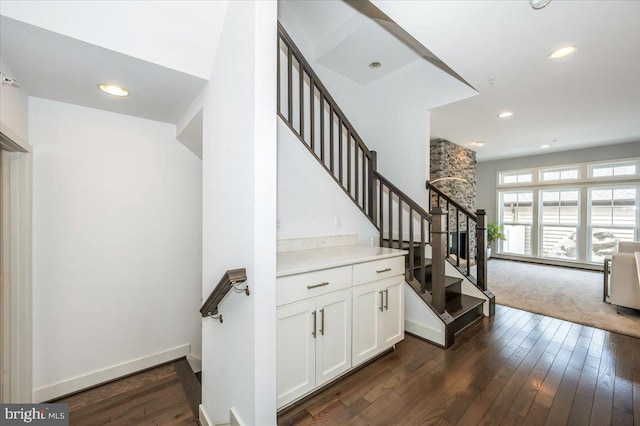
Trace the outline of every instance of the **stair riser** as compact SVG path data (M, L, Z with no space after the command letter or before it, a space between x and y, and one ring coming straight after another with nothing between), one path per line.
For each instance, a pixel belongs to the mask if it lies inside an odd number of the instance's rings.
M457 319L447 327L451 327L454 334L461 330L475 321L480 318L484 317L482 310L482 304L457 318Z

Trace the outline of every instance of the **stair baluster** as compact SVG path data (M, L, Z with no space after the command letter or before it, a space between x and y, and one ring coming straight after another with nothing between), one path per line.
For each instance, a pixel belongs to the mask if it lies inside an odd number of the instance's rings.
M461 286L462 278L445 275L447 259L476 285L475 277L471 276L470 228L475 224L478 236L477 247L485 247L486 233L484 218L471 214L427 182L429 204L438 201L431 214L377 171L377 154L366 146L334 99L281 25L278 25L278 115L354 203L379 231L379 246L409 250L409 257L406 267L405 279L447 327L445 346L452 344L454 333L481 314L483 300L462 294ZM462 223L466 224L466 269L462 266L460 213L467 215ZM478 256L479 282L486 294L486 258L483 253ZM455 249L456 261L452 262L450 245L452 232L455 233ZM451 207L455 209L455 224L450 224ZM428 244L431 244L433 261L427 258Z
M432 303L438 314L443 314L445 310L445 266L446 250L448 238L448 233L445 227L445 223L448 223L448 212L443 211L438 205L431 210L432 224L432 238L431 242L432 250Z
M487 290L487 257L486 259L487 249L486 251L487 244L486 211L481 209L477 211L477 222L476 229L477 247L485 248L477 251L477 277L479 286L485 291Z
M425 182L428 193L428 198L433 206L444 208L451 215L455 215L455 220L447 220L446 226L447 242L446 257L455 267L482 290L487 292L487 280L486 265L487 257L486 222L484 210L478 210L475 214L462 206L446 194L429 182ZM465 253L462 253L461 235L463 231L466 235L464 243ZM472 268L474 261L477 266L476 276L472 275ZM451 237L455 243L455 249L451 247ZM460 222L460 215L464 216L464 220ZM480 224L481 216L484 223ZM474 246L470 245L473 240ZM465 228L461 229L463 223Z

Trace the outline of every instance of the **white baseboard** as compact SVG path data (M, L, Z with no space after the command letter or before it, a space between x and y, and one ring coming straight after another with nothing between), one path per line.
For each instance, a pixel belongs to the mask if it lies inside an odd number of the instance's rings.
M201 425L202 426L215 426L213 422L212 423L204 408L203 404L199 404L199 421Z
M197 373L202 371L202 356L199 354L197 354L192 353L187 356L187 360L192 369L194 373Z
M233 426L245 426L245 423L244 423L233 405L230 409L230 425Z
M230 408L230 423L215 423L211 421L203 405L201 403L199 406L199 419L201 426L245 426L245 424L237 413L234 406Z
M33 401L37 403L50 400L72 393L146 369L190 354L190 345L187 344L150 355L132 360L55 383L38 388L33 390Z
M409 320L405 319L405 331L425 339L439 344L444 346L444 333L434 329L427 327L422 324ZM426 310L429 308L425 306Z

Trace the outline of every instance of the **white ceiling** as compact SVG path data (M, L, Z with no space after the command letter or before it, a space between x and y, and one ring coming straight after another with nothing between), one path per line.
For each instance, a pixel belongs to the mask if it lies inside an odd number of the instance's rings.
M338 39L331 37L332 43L322 42L322 51L316 45L316 62L354 81L364 85L368 84L389 74L408 64L421 59L419 55L387 32L380 24L373 20L369 20L365 22L352 22L344 26L351 30L348 34L344 34ZM382 67L370 70L369 65L373 62L379 62Z
M175 124L209 79L229 4L228 0L204 1L169 0L165 1L82 1L32 0L10 1L0 0L0 55L29 95ZM117 98L98 91L97 85L104 82L119 84L131 92L131 97Z
M111 0L89 1L31 0L9 1L2 0L0 4L0 14L29 24L166 67L202 78L209 79L228 4L228 0L204 1L153 1Z
M543 10L533 10L526 1L388 1L372 0L374 4L452 68L479 91L479 95L433 110L431 116L431 136L444 138L468 147L472 141L485 140L486 146L476 149L479 161L640 140L640 1L553 1ZM579 48L575 54L559 61L552 61L547 58L551 52L564 45L574 45ZM513 117L501 120L496 115L503 110L513 111ZM551 148L544 151L538 147L543 144L550 144ZM488 81L495 77L494 85Z
M279 18L298 46L303 44L308 47L305 55L314 66L321 65L357 84L355 92L360 93L370 101L379 105L385 105L392 110L401 110L409 105L426 112L435 107L478 94L473 88L438 65L438 60L427 49L417 49L392 34L402 30L368 3L357 0L341 1L307 0L279 0ZM376 61L383 65L377 69L369 69L369 64ZM436 61L424 60L425 56Z
M0 53L29 96L40 97L175 124L205 84L207 80L87 43L9 18L0 16ZM125 98L119 98L102 93L97 87L100 83L111 83L120 85L130 91L131 95Z

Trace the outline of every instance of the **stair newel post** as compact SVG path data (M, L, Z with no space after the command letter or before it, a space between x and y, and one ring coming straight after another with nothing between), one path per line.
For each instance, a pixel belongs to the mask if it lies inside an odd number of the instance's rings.
M448 237L445 226L448 220L447 213L439 206L435 206L431 212L432 217L431 230L432 260L432 300L433 306L438 313L442 314L445 310L445 259L447 255L446 250Z
M378 192L376 190L376 183L375 179L374 174L377 170L377 151L370 151L371 158L368 163L368 180L367 184L368 186L368 214L375 224L378 217L377 210L377 206L378 204L376 198Z
M486 291L487 289L487 233L486 214L485 210L481 209L477 211L476 239L477 261L477 283L480 288Z

